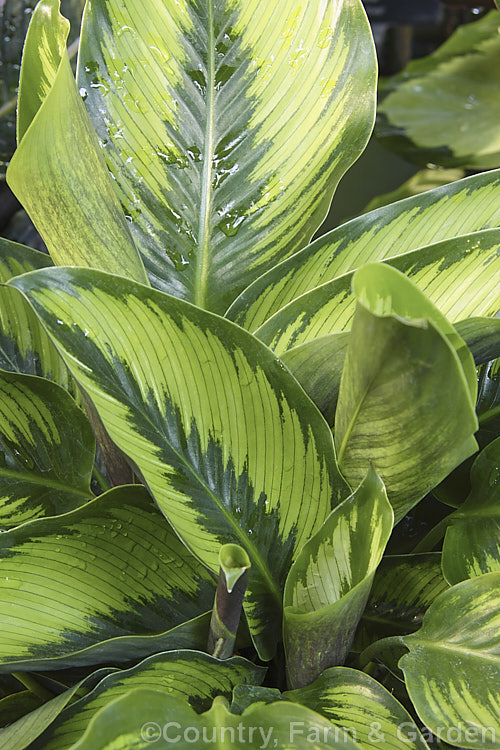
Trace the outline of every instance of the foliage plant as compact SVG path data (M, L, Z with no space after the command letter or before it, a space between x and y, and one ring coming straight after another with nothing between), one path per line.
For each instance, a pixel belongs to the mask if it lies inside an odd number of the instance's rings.
M3 239L1 297L0 713L2 750L188 747L217 742L219 747L250 747L424 750L430 741L466 748L500 748L500 474L499 367L500 171L485 172L366 213L311 242L341 177L366 146L375 115L376 63L371 34L360 0L266 0L88 0L84 13L75 82L66 51L68 25L56 0L41 0L32 17L23 54L17 120L17 145L6 179L42 235L51 257Z

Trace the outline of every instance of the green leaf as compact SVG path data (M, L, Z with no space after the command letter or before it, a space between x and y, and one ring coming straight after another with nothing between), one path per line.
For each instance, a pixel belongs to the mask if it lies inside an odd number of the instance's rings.
M443 547L443 557L442 561L443 571L447 581L452 585L466 579L496 570L500 571L500 437L485 448L474 462L471 472L471 492L462 506L447 519L451 525L447 530Z
M0 371L0 529L6 529L37 517L65 512L81 505L92 497L90 482L95 452L95 440L88 420L68 393L56 384L40 378Z
M220 567L224 575L226 587L230 594L233 588L238 581L251 566L250 560L245 550L237 545L233 544L227 544L222 547L219 553L219 561Z
M393 513L382 482L371 468L363 482L353 495L336 508L315 535L306 543L292 566L286 581L284 596L284 642L287 659L287 671L290 684L294 687L302 687L313 682L325 668L344 663L353 641L355 631L367 601L375 571L381 559L393 527Z
M388 259L383 262L405 274L417 285L442 313L453 322L472 316L492 316L500 309L500 293L497 280L500 274L500 229L491 229L467 236L463 236ZM302 295L272 316L254 333L280 355L286 350L315 338L348 329L352 323L356 300L351 291L353 272L349 272Z
M418 195L429 190L437 188L465 177L465 170L461 169L444 169L428 168L418 172L396 189L388 193L379 195L371 200L369 204L365 207L364 212L369 212L403 199Z
M500 435L500 359L496 359L486 363L479 369L478 396L476 408L479 420L481 440L483 445Z
M498 626L500 614L500 572L493 572L460 583L439 596L427 612L420 630L401 639L410 652L402 657L399 663L404 673L409 695L420 719L436 735L450 743L465 748L499 748L500 724L498 706L498 678L500 671L500 630Z
M97 267L123 274L147 283L146 275L114 190L99 143L79 95L65 48L69 24L59 13L59 0L41 0L33 14L23 55L18 123L20 142L7 171L7 179L10 187L21 202L44 240L54 262Z
M93 664L112 660L121 662L188 643L198 646L201 635L193 622L176 631L175 627L211 608L215 588L210 576L188 552L158 511L142 486L136 485L116 488L100 496L82 507L64 515L33 521L0 535L0 671L61 668L66 666ZM206 642L209 621L204 617L202 643Z
M114 185L144 261L152 285L221 314L245 285L308 242L326 215L336 184L365 146L373 124L376 66L370 30L360 0L312 0L299 6L292 0L217 2L137 0L94 0L84 12L78 79L90 117L105 150L108 166L116 180Z
M313 339L283 352L280 357L284 363L290 370L312 400L319 408L329 425L333 427L341 377L350 336L348 332L330 334Z
M235 685L260 684L266 670L240 657L220 661L202 652L190 651L175 651L152 656L131 668L105 677L90 693L66 709L30 750L65 750L80 740L95 715L118 698L138 689L162 690L170 696L181 699L186 707L190 706L198 713L209 708L217 694L230 698ZM146 708L141 726L150 718L150 711Z
M421 165L431 162L444 166L458 166L481 170L489 169L500 166L500 140L497 125L500 115L500 107L498 102L496 73L500 60L500 38L498 34L498 14L494 11L476 22L462 26L434 53L427 57L412 62L397 76L386 81L381 90L381 101L379 105L377 136L386 145Z
M276 312L301 295L369 262L391 257L457 237L500 225L500 170L474 176L382 208L354 219L330 232L265 274L245 290L226 313L227 317L254 331Z
M23 274L32 270L47 267L52 265L50 258L45 254L24 245L1 238L0 239L0 282L5 282L14 276Z
M306 540L320 527L334 505L348 495L348 489L338 472L331 433L321 415L280 361L254 337L226 320L171 297L117 277L82 269L45 269L9 282L26 292L74 375L92 399L111 438L137 466L160 507L185 543L216 574L220 544L237 543L247 551L251 562L245 607L252 635L262 658L271 657L281 629L282 587L293 557ZM127 327L110 327L109 320L127 320Z
M341 382L335 425L335 439L340 469L352 487L360 482L371 463L381 477L398 521L454 468L478 449L473 435L478 428L473 406L477 386L474 364L471 354L452 326L412 282L390 266L378 263L365 266L354 275L353 286L358 302Z
M396 699L382 685L362 671L341 667L328 669L310 686L284 693L284 697L307 707L323 715L339 728L344 728L363 750L372 750L378 746L395 750L427 750L427 745L410 715Z
M2 750L24 750L41 735L44 731L59 715L75 695L82 684L78 684L37 708L0 731L0 739Z
M463 338L474 357L475 364L480 365L497 358L500 358L500 318L475 318L473 317L456 323L455 327L461 338Z
M405 634L417 629L421 624L426 611L440 593L449 589L441 571L441 553L436 553L386 556L382 560L375 574L369 598L357 631L354 646L357 650L361 651L373 642L380 638L398 634Z
M193 741L201 747L205 737L219 748L230 750L246 746L253 748L281 748L292 747L296 750L321 750L331 748L338 750L359 750L359 746L337 729L325 718L303 706L281 701L266 706L259 703L250 706L240 715L231 714L223 698L216 698L210 711L199 716L186 703L159 691L135 690L129 692L106 707L94 717L82 739L71 750L127 750L133 746L135 750L150 748L153 741L156 747L164 749L170 747L173 741L179 750L193 748ZM148 716L148 724L143 720Z

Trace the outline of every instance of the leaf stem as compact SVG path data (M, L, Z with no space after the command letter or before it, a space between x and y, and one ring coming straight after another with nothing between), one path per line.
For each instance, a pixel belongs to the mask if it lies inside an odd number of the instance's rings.
M413 553L418 553L431 552L438 543L443 538L448 526L450 523L450 514L437 523L414 548Z

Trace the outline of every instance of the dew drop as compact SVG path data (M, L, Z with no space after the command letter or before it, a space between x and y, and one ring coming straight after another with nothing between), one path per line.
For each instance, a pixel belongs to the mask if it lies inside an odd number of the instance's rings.
M80 97L84 100L87 98L88 94L87 90L83 87L80 87L79 90Z

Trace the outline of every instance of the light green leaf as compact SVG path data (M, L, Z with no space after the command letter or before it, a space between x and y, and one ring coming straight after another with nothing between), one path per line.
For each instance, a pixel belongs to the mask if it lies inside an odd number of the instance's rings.
M418 172L396 189L390 192L378 196L371 200L369 204L365 207L364 212L369 212L403 199L418 195L429 190L437 188L465 177L465 170L461 169L444 169L428 168Z
M265 675L265 670L240 657L220 661L202 652L190 651L174 651L152 656L131 668L105 677L90 693L66 709L30 750L66 750L81 738L93 718L104 708L118 698L138 689L161 690L171 696L183 700L185 707L191 706L198 713L209 708L214 698L219 694L229 698L236 685L259 684ZM141 726L149 719L150 711L146 708Z
M146 750L154 741L156 748L164 749L171 747L173 740L178 750L186 750L193 747L193 741L202 745L204 736L222 750L236 750L244 746L251 748L283 748L292 747L296 750L325 750L330 747L339 750L359 750L359 746L337 729L325 718L303 706L282 701L267 705L259 703L250 706L240 715L231 714L223 698L216 698L210 711L199 716L186 703L159 691L133 690L100 711L91 722L83 738L71 750L129 750ZM145 728L144 716L150 720Z
M441 574L441 553L426 553L420 554L386 556L382 560L376 572L368 601L358 628L354 645L357 650L361 651L373 642L380 638L398 634L405 634L417 629L421 624L425 613L437 596L449 587Z
M498 284L500 273L500 230L493 229L450 240L383 261L405 274L417 285L442 313L453 322L472 316L492 316L500 309L500 292ZM350 272L299 297L270 318L254 333L280 355L293 346L297 346L313 339L350 328L355 309L355 296L350 292L354 272Z
M33 14L23 55L18 125L20 141L7 171L7 179L10 187L21 202L44 240L54 262L97 267L123 274L147 283L145 272L113 188L98 141L79 95L65 48L69 24L59 13L59 0L42 0Z
M36 269L47 267L53 265L48 255L21 244L0 237L0 282L6 282L12 277Z
M134 462L161 508L185 543L214 573L218 573L220 544L237 543L247 551L251 562L245 607L253 639L262 657L271 657L281 629L282 588L294 555L324 521L333 506L348 495L348 489L338 472L331 433L319 412L280 361L253 336L225 320L179 300L117 277L83 269L48 269L15 279L9 283L25 290L73 374L92 399L111 438ZM109 320L126 320L127 327L109 326Z
M284 306L305 293L369 262L391 257L457 237L500 225L500 170L474 176L382 208L359 217L335 229L269 271L245 290L226 313L227 317L253 331Z
M29 690L22 690L6 696L0 699L0 727L3 727L13 722L39 707L44 702L42 698Z
M284 596L284 641L289 682L292 687L302 687L314 681L325 668L343 664L351 647L355 631L367 601L375 571L381 559L393 526L393 513L382 482L371 468L363 482L353 495L336 508L315 535L304 546L294 563L286 580Z
M37 517L66 512L81 505L92 497L90 483L95 451L95 440L89 422L69 394L56 384L40 378L0 370L0 529L4 530Z
M472 354L476 365L480 365L497 358L500 358L500 318L469 318L455 324L456 330L466 343Z
M122 662L189 642L200 645L200 634L195 622L175 628L211 608L215 588L210 576L187 551L140 485L115 488L78 509L64 515L33 521L0 535L0 671L50 669L112 661ZM209 621L205 618L202 624L202 642L206 642Z
M475 461L471 471L471 480L472 490L464 504L447 519L451 525L447 530L443 547L443 572L448 582L452 585L463 580L496 570L500 570L500 437L483 450Z
M464 748L482 748L490 750L500 747L499 677L500 673L500 572L494 572L465 581L453 587L439 596L427 612L420 630L401 639L410 652L402 657L399 663L404 675L410 697L420 719L435 734L451 744Z
M376 65L370 30L360 0L312 0L299 6L294 0L215 2L139 0L95 0L87 5L83 23L78 79L91 120L103 145L116 190L153 286L221 314L245 285L308 242L324 218L339 179L365 147L373 124Z
M311 340L281 353L281 359L290 370L312 400L319 408L329 425L333 427L342 372L349 340L349 332L325 335Z
M460 463L478 449L473 434L478 430L474 407L477 386L474 364L471 354L453 327L411 281L388 265L378 263L365 266L354 275L353 286L358 302L341 382L335 425L335 438L340 469L351 486L358 485L371 463L384 482L397 521Z
M387 750L427 750L427 745L410 715L396 699L378 682L362 671L341 667L328 669L310 686L284 693L284 697L307 707L323 715L339 728L344 728L363 750L371 750L382 747Z
M481 170L500 166L500 139L497 126L500 115L496 72L500 63L500 38L498 32L498 16L495 10L476 22L461 26L435 53L412 62L397 76L386 81L381 88L381 100L379 105L377 135L381 142L421 165L431 162L444 166L458 166Z
M80 688L81 683L78 684L37 708L0 731L0 741L2 750L24 750L34 742L50 724L54 721Z

